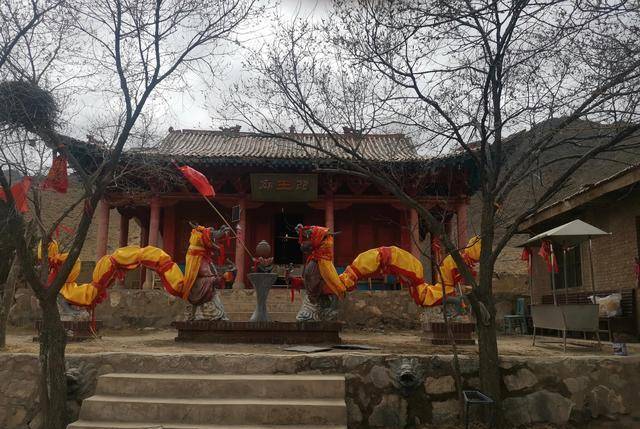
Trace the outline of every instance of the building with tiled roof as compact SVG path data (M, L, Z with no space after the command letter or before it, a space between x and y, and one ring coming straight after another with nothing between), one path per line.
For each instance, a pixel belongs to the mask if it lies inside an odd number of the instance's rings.
M159 155L170 156L185 162L194 161L214 165L226 164L237 165L256 165L275 161L302 164L312 162L331 160L330 154L314 148L319 146L330 152L335 152L335 142L328 136L318 136L311 134L298 133L284 134L279 137L246 132L202 130L170 130L168 134L157 147L148 152ZM422 160L411 141L402 134L368 134L360 137L354 134L340 135L340 143L354 150L366 160L376 162L402 162ZM346 159L353 158L347 151L338 150L339 154ZM308 147L303 147L297 142L308 145Z
M406 207L385 189L362 178L330 172L346 160L372 164L401 178L404 190L433 209L457 238L466 244L466 210L468 197L473 191L472 180L475 176L470 160L464 155L428 159L420 155L409 138L401 134L376 134L360 135L350 132L335 136L290 133L270 136L254 133L242 132L237 128L218 130L170 130L155 147L125 151L121 164L123 170L137 164L141 167L128 175L136 182L135 190L123 185L126 174L121 174L111 187L99 209L98 223L104 225L97 239L97 256L105 255L109 232L107 228L110 209L116 209L121 213L120 245L128 244L128 219L134 219L141 229L141 244L159 245L180 263L184 261L191 223L220 226L222 222L214 211L193 188L177 174L176 165L188 165L202 172L214 186L217 195L211 201L222 214L242 231L249 250L263 239L272 244L276 265L303 264L301 253L295 240L282 240L287 236L294 236L296 224L325 225L341 233L335 237L335 262L337 267L345 267L362 251L383 245L398 245L421 257L419 248L430 249L428 233L421 227L416 211ZM236 282L244 283L250 256L238 242L225 251L238 267ZM335 138L346 148L335 157L328 155L335 144ZM86 163L97 157L87 149ZM327 151L312 148L318 144Z
M619 294L624 297L628 307L615 321L618 330L637 338L640 327L640 316L636 309L640 280L640 163L619 170L610 176L584 186L577 191L543 208L527 219L522 225L522 231L534 235L578 219L586 222L611 234L576 245L563 248L561 244L554 244L558 253L557 263L559 268L552 284L551 275L543 259L534 253L532 273L534 287L534 303L551 303L554 285L561 302L568 297L591 294L592 286L599 295Z

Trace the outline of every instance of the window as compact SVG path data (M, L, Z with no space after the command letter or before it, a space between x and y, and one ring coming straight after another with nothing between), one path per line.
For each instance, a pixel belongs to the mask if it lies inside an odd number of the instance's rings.
M577 288L582 287L581 257L580 246L575 246L566 250L566 286L565 283L565 254L561 251L557 252L557 260L559 272L555 274L555 279L556 289L564 289L565 287L572 288Z

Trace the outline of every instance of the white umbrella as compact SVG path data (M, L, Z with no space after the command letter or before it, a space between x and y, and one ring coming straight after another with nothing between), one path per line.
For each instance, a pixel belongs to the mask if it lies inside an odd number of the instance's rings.
M588 240L589 242L589 257L591 277L592 291L595 296L595 286L592 256L592 247L591 238L596 237L603 236L612 234L600 229L583 221L577 219L570 222L546 231L531 238L518 247L529 247L539 245L544 241L548 241L562 245L564 258L564 262L565 296L567 293L566 253L566 248L578 245L582 242ZM557 303L555 291L555 282L553 272L553 255L550 260L552 265L551 274L552 291L554 298L554 303ZM551 253L554 254L553 244L551 244ZM532 278L529 283L532 289Z
M573 246L595 237L612 234L600 229L583 221L577 219L570 222L546 231L531 238L519 247L527 247L538 244L544 240L548 240L554 242L562 244L565 246Z

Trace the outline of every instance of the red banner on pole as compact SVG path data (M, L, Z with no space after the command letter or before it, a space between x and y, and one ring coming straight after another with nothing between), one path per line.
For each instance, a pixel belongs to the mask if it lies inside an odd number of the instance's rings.
M31 177L26 176L19 182L15 184L11 187L11 191L16 207L19 212L24 213L28 211L28 207L27 194L31 184ZM2 189L0 189L0 197L3 201L7 201L6 195Z
M532 256L531 252L529 248L525 247L522 252L521 255L521 260L526 262L528 267L528 273L532 275L532 267L531 263L532 259L531 256Z
M46 178L42 184L42 189L51 189L60 193L66 193L68 187L67 164L67 159L61 155L55 157L53 160L52 165L48 173Z
M215 197L215 191L213 187L202 173L197 170L192 168L188 166L182 166L177 168L179 168L184 176L197 190L200 194L206 197Z
M557 262L556 256L551 250L551 243L546 240L541 243L540 249L538 253L546 261L547 267L548 272L552 272L559 273L559 268Z

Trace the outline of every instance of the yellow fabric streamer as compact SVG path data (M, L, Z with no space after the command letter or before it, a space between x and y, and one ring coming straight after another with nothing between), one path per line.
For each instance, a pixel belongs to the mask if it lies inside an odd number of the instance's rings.
M360 279L377 275L392 274L398 276L401 282L409 287L410 292L416 303L421 306L433 306L442 302L444 285L444 294L449 295L455 294L455 285L461 280L456 263L449 254L439 266L438 281L435 285L425 283L422 263L410 253L396 246L382 247L371 249L359 254L345 270L344 274L338 275L332 260L333 254L333 237L329 234L327 229L322 227L305 227L311 230L310 239L314 249L309 257L317 262L321 276L328 291L342 299L347 292L354 289ZM460 252L462 257L470 268L479 260L481 245L479 237L474 237L468 241L467 247Z
M142 248L138 246L128 246L116 249L111 255L106 255L98 260L94 269L91 282L79 285L75 282L80 271L80 261L76 263L60 292L64 299L74 305L89 307L94 305L104 299L104 293L116 278L123 275L125 271L135 269L141 265L157 272L167 292L172 295L187 299L198 273L202 258L211 254L211 247L206 245L212 242L208 237L209 229L202 227L197 227L191 231L190 244L187 252L185 270L184 274L168 254L161 249L153 246L147 246ZM50 266L54 274L66 259L68 254L59 252L58 244L54 241L48 245ZM43 256L39 247L39 257Z

